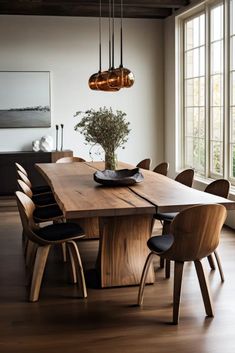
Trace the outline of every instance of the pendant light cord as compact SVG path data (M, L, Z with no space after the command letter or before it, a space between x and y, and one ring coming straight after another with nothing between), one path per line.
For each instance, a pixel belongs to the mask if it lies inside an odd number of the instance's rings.
M112 13L111 8L111 0L109 0L109 71L111 68L111 11Z
M120 68L123 68L123 0L121 0L121 6L120 11L121 9L120 20Z
M100 0L99 5L99 72L101 72L101 62L102 58L101 54L102 56L101 43L101 25L102 9L102 0Z
M115 6L114 2L116 1L112 0L112 69L114 69L114 4Z

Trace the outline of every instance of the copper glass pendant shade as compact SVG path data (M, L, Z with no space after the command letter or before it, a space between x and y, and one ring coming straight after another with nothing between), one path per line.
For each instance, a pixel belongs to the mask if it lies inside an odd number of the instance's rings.
M118 91L122 88L127 88L131 87L134 83L134 76L132 72L128 69L123 67L123 28L122 24L123 16L123 0L121 0L120 6L121 10L120 21L120 66L117 68L115 68L114 63L114 43L115 45L114 36L114 22L115 18L114 13L114 0L113 0L109 0L109 69L105 71L101 71L101 11L102 5L100 0L100 5L99 28L99 71L91 76L88 81L89 87L93 90L99 90L103 91L112 92ZM111 39L111 14L112 16L112 42ZM112 1L112 12L111 9L111 1Z

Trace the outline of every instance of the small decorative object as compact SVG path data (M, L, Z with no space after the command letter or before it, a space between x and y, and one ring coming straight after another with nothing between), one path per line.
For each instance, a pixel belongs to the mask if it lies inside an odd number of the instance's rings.
M94 173L94 179L96 182L106 186L125 186L132 185L136 183L142 182L144 178L142 173L139 170L139 168L135 168L131 170L127 169L117 170L116 171L110 170L98 171Z
M56 151L58 151L58 133L59 125L56 125Z
M40 141L40 150L46 152L51 152L53 149L53 138L51 136L47 135L48 136L43 136Z
M64 125L62 123L61 125L61 152L63 149L63 129Z
M105 169L111 170L115 170L117 161L115 152L118 147L124 148L123 146L126 142L130 131L129 126L130 123L125 120L126 114L119 110L114 113L111 108L107 109L108 108L104 107L97 110L91 109L86 111L85 113L81 112L76 112L75 117L82 115L83 116L80 122L75 125L74 129L81 132L84 135L86 142L92 144L92 147L97 144L101 146L105 153Z
M33 151L37 152L40 151L40 140L34 140L32 143L32 147Z

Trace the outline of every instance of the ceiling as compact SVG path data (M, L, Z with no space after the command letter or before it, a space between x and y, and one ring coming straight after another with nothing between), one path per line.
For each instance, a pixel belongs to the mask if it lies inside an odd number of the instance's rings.
M93 17L97 17L99 14L99 0L0 0L0 14L19 15L30 15L53 16L70 16ZM123 0L124 8L124 12L123 16L127 18L138 18L161 19L165 18L180 8L189 4L191 0ZM108 16L108 8L109 0L102 0L102 16L104 17ZM119 16L120 12L120 0L115 0L115 16Z

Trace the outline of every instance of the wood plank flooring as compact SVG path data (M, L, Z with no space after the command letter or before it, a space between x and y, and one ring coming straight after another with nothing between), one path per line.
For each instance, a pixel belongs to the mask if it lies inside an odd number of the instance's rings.
M85 268L89 275L88 288L88 296L86 300L76 299L77 292L75 287L68 283L69 277L67 266L61 261L62 257L60 248L54 250L50 255L49 261L44 278L39 303L27 303L28 291L22 252L21 235L21 226L18 214L14 209L1 207L0 213L0 353L42 353L78 353L151 353L155 352L164 353L187 353L235 353L235 232L227 228L223 230L222 238L219 250L225 274L225 281L222 285L218 271L209 271L208 262L203 263L209 274L209 281L214 302L215 315L213 319L206 318L197 278L193 264L187 264L184 272L180 316L180 322L178 326L169 325L172 316L172 278L168 280L164 279L164 270L160 270L158 259L155 264L156 272L156 283L146 287L143 308L135 307L138 288L134 287L103 289L97 289L92 278L92 270L95 262L98 246L98 242L94 240L80 242L79 246Z

